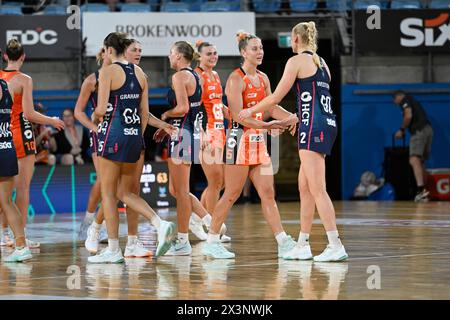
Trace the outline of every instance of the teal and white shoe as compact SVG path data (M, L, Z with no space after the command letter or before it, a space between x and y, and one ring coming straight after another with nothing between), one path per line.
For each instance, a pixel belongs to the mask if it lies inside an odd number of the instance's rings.
M235 258L235 254L234 253L229 251L224 247L222 243L216 242L212 243L205 243L202 249L202 253L204 256L211 257L217 259L231 259Z
M28 247L24 247L20 249L17 248L13 251L14 252L2 260L7 263L9 263L22 262L27 260L32 259L32 255L29 248Z
M291 236L287 236L287 237L280 246L279 244L278 247L278 258L282 258L284 254L285 254L291 250L296 246L297 242L295 242Z
M176 242L173 242L170 248L166 253L165 256L188 256L192 254L192 248L189 242L189 241L183 244L178 240L174 241Z
M295 247L283 255L282 258L286 260L309 260L313 259L313 256L311 250L310 245L303 245L303 246L297 243Z
M158 243L155 255L156 257L163 256L170 248L175 235L174 230L175 232L175 224L171 222L164 221L161 221L161 222L158 234Z
M128 258L141 258L148 257L152 256L152 252L146 248L145 248L143 244L140 240L135 240L137 241L133 244L129 245L126 246L125 253L125 257Z
M122 263L124 262L124 258L120 249L114 252L113 252L107 247L98 254L94 256L88 257L88 262L91 263Z
M336 247L331 247L329 244L324 251L319 255L318 256L314 256L314 261L319 262L335 262L344 261L348 259L348 256L343 245Z

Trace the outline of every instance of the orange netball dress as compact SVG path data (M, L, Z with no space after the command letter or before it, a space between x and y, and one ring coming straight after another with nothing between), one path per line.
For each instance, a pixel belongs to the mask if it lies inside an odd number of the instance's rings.
M202 101L206 111L208 120L207 125L207 138L212 147L223 149L225 141L225 134L224 121L222 97L223 93L219 77L217 72L213 71L214 78L210 79L205 71L200 67L198 67L194 70L203 78Z
M11 118L11 130L13 135L13 139L18 159L23 158L29 155L34 155L36 152L35 140L32 125L24 116L23 112L22 103L22 94L14 94L14 101L12 109ZM20 71L10 70L4 70L0 72L0 78L8 82L15 76L20 73Z
M265 140L265 130L248 128L233 120L230 123L227 131L226 144L226 148L224 158L226 164L247 165L255 165L268 163L270 160ZM245 83L245 89L242 94L243 105L243 109L249 108L255 105L266 97L265 89L266 89L263 76L257 71L260 84L259 87L255 87L242 68L239 68L235 70L242 78ZM258 113L252 116L255 120L263 121L263 113Z

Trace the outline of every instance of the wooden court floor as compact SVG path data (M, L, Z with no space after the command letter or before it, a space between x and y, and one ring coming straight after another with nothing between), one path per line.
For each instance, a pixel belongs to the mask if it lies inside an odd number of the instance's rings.
M216 299L450 299L450 202L432 202L424 204L416 204L412 202L336 202L338 228L350 258L348 262L336 263L291 262L278 259L276 255L276 244L257 204L235 206L230 214L227 223L232 242L230 246L237 256L235 260L209 260L202 257L200 253L202 244L191 235L193 253L191 257L165 257L158 259L128 259L124 264L112 265L93 265L87 263L88 254L81 242L74 241L83 214L73 215L68 214L44 215L36 216L28 227L30 237L43 243L30 262L19 264L0 264L0 299ZM279 203L285 230L297 239L299 230L298 221L299 203ZM319 254L326 245L326 236L318 218L314 223L311 239L313 254ZM146 222L139 228L145 244L155 249L155 232ZM175 212L171 210L161 215L175 221ZM126 226L124 222L121 227L121 234L126 234ZM125 242L124 237L120 244L124 250Z

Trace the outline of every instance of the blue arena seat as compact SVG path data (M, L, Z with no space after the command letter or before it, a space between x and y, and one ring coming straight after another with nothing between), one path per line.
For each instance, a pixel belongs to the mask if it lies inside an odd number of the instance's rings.
M10 1L2 1L2 5L11 6L15 6L22 7L23 3L24 2Z
M281 0L253 0L253 5L255 12L264 13L272 13L278 11L281 7Z
M66 8L66 7L62 5L51 4L47 6L46 6L43 11L43 14L48 15L67 15Z
M151 7L149 4L139 3L124 3L119 6L121 12L147 12L151 11Z
M233 3L232 3L225 1L214 1L210 2L206 2L201 5L200 11L205 12L224 12L235 11L237 10L233 10Z
M190 11L190 7L189 4L185 3L177 2L166 2L162 4L161 9L162 12L188 12Z
M420 1L418 0L392 0L391 5L391 9L420 9L422 6Z
M180 0L180 2L189 4L189 7L190 11L200 11L201 9L202 4L206 3L209 0Z
M317 7L317 1L315 0L290 0L290 6L291 10L299 12L303 12L314 11Z
M159 7L159 2L161 1L157 0L146 0L147 4L149 4L151 8L150 11L158 11Z
M373 0L356 0L355 5L355 9L362 10L366 10L369 6L373 5L383 8L381 1Z
M108 12L110 11L109 6L105 4L95 3L87 3L89 4L85 4L80 7L82 13L83 12Z
M239 0L235 0L231 1L226 1L230 4L231 8L231 11L241 11L241 1Z
M351 10L352 6L352 0L327 0L326 2L326 6L328 10L333 11L342 11Z
M22 10L23 9L19 6L12 5L14 6L7 5L4 5L0 6L0 14L7 15L23 15Z
M434 9L450 9L450 0L431 0L431 3L429 4L429 8Z

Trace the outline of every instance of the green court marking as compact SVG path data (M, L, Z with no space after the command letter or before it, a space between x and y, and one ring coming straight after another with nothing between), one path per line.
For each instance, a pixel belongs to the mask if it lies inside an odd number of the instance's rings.
M46 180L42 189L42 193L45 200L49 207L52 214L56 214L56 212L46 192L49 184L55 171L56 165L53 165L51 168Z
M93 184L91 185L95 184L97 176L97 173L95 172L91 172L90 175L90 179L89 177L90 184Z
M75 168L73 164L71 167L71 171L72 189L72 214L75 215L76 213L76 207L75 190Z
M30 220L34 219L35 215L35 211L34 207L30 204L29 203L28 214L28 219L32 219Z

